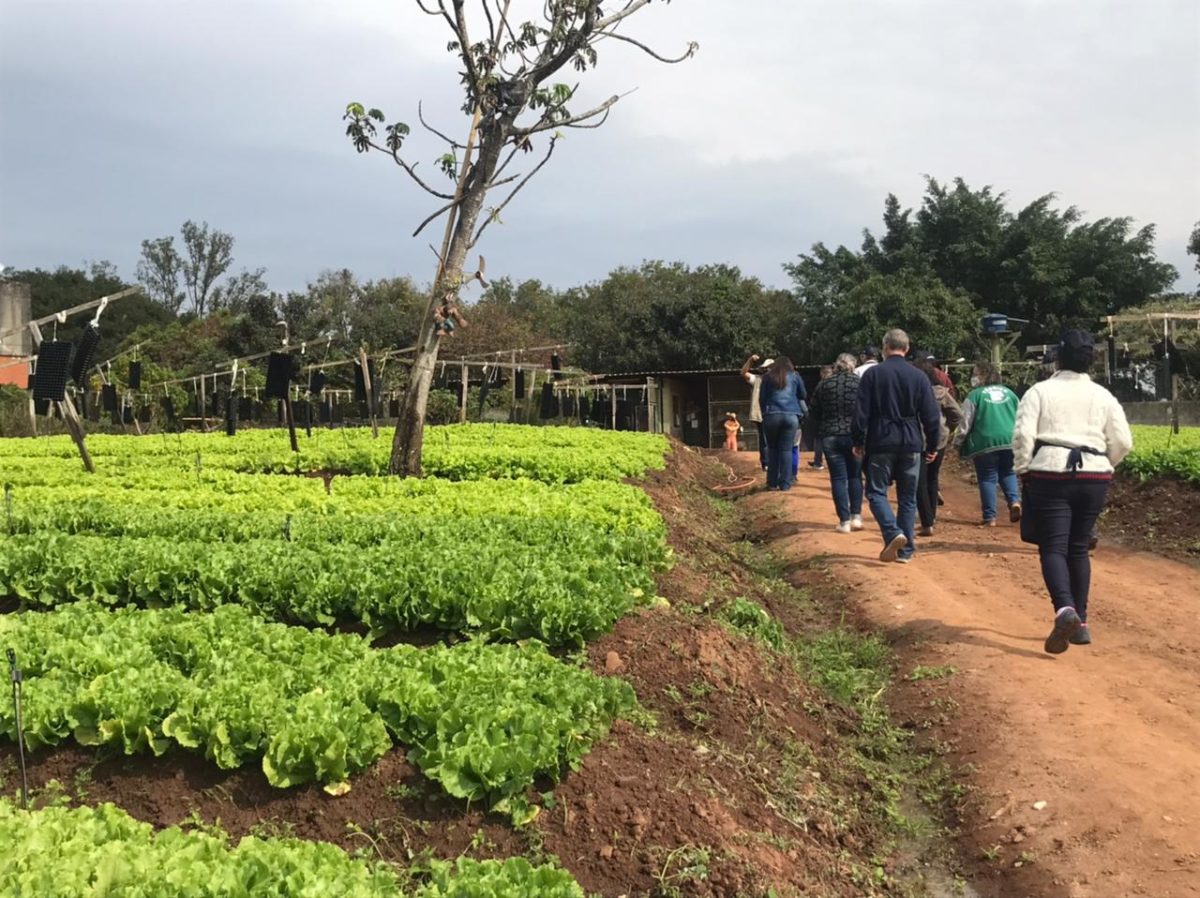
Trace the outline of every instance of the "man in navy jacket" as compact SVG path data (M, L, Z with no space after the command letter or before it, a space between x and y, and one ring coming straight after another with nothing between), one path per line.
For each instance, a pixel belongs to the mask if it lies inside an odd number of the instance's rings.
M862 375L851 433L855 453L866 458L865 471L870 509L880 527L884 543L880 561L908 563L915 552L914 530L917 506L917 490L921 454L936 456L940 425L940 412L928 377L905 361L910 339L902 329L892 329L884 337L884 361L870 368ZM896 484L898 512L894 513L887 496L891 482Z

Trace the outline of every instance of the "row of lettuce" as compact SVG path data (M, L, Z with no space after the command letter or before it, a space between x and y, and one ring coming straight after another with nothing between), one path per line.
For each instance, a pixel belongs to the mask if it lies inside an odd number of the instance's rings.
M571 483L591 479L620 480L663 468L665 445L661 438L646 434L573 427L531 427L503 424L465 424L426 428L422 460L425 475L454 480L525 478L550 483ZM387 473L392 444L387 438L376 438L368 428L344 428L333 430L314 430L311 437L300 437L300 452L292 452L286 433L279 430L246 431L233 437L197 433L161 434L135 441L119 435L92 435L87 441L100 470L163 468L184 471L199 467L250 473L285 473L324 472L344 474L375 475ZM12 439L0 446L0 464L19 459L55 457L69 460L78 456L74 444L64 436L47 439Z
M195 750L224 770L255 763L279 789L315 781L335 795L351 789L352 777L398 745L431 782L452 797L484 802L521 823L537 812L526 800L535 782L554 780L576 765L614 720L635 708L633 691L619 679L596 676L550 650L583 645L654 594L654 574L671 564L664 525L642 490L619 481L663 467L666 444L660 437L581 430L473 425L429 429L425 468L442 476L417 482L370 476L386 466L387 442L362 431L327 431L302 440L302 453L293 455L277 433L90 438L97 474L83 474L69 440L0 440L0 479L5 489L0 535L0 596L27 612L0 616L0 642L16 651L26 675L23 732L33 750L70 741L132 754ZM96 850L130 896L169 854L191 857L174 894L216 894L192 886L258 871L263 895L581 895L568 874L523 863L433 865L414 881L395 869L368 869L330 846L251 840L234 847L200 833L152 832L110 808L18 814L0 805L0 851L16 859L8 874L23 894L37 894L41 863L30 851L85 868ZM433 629L449 637L425 648L372 646L373 638ZM16 715L0 709L0 738L16 738ZM269 881L333 888L269 891ZM367 635L333 632L349 624L367 626Z
M1192 483L1200 484L1200 427L1182 428L1179 433L1174 433L1170 427L1162 426L1133 426L1134 449L1122 464L1122 470L1139 477L1144 480L1156 477L1167 477L1176 478Z
M220 833L170 827L158 832L108 803L95 808L19 810L9 801L0 798L0 894L22 898L205 898L209 896L237 896L241 898L562 898L583 898L584 892L568 873L549 865L535 867L519 857L503 861L477 861L461 857L454 863L431 861L411 871L351 857L335 846L289 839L245 837L234 846Z

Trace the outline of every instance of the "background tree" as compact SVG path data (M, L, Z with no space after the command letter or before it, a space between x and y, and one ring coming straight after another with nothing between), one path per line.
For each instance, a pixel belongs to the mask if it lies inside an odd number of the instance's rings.
M682 263L647 262L637 269L619 268L600 283L572 291L566 301L568 309L567 332L574 345L573 360L589 370L607 372L738 367L749 352L777 351L787 338L796 307L787 291L769 290L754 278L744 277L735 266L707 265L692 269Z
M421 187L439 201L439 208L416 229L416 235L430 222L446 216L438 263L394 437L390 469L395 474L420 476L426 402L439 350L439 335L433 317L442 303L455 304L468 278L467 257L484 232L536 172L549 160L561 129L600 126L619 97L615 95L584 111L572 111L578 87L553 80L568 65L579 73L596 66L600 41L628 44L663 62L677 62L692 55L697 46L691 43L682 57L668 59L626 33L620 26L652 0L619 0L602 11L602 0L551 0L535 5L541 13L522 22L510 16L511 0L481 0L468 6L466 0L416 0L423 13L443 19L450 31L449 49L462 65L463 110L471 119L462 143L429 124L418 105L420 123L443 143L436 165L452 180L452 190L432 187L400 153L411 128L400 121L388 125L382 111L353 102L346 109L347 133L359 152L377 150L386 153ZM517 156L535 150L545 148L540 162L522 175L508 174L509 166ZM511 184L504 198L484 213L485 204L492 189ZM378 141L380 127L385 128L382 143Z
M1197 257L1195 264L1196 271L1200 274L1200 222L1197 222L1191 234L1187 249L1188 253Z
M172 236L144 240L136 276L148 293L174 314L187 311L201 318L223 304L243 302L251 295L266 292L265 269L258 269L252 272L244 270L231 278L222 288L216 282L232 267L234 239L232 235L209 226L207 222L198 224L188 219L181 227L182 253L177 249Z
M102 260L79 268L62 266L52 271L37 269L20 271L5 270L5 278L30 284L32 318L38 318L124 290L130 286L111 263ZM96 352L97 362L114 356L128 335L144 326L161 327L175 319L171 312L145 295L135 294L124 298L106 309L101 318L100 337ZM56 335L59 340L77 341L91 315L77 315L62 325L43 328L44 336L48 339Z
M829 352L857 344L864 323L863 286L873 281L866 294L882 298L890 290L890 308L911 316L911 320L896 318L883 324L905 326L922 345L939 346L957 332L964 298L976 316L995 311L1032 322L1021 331L1026 343L1052 342L1066 326L1096 327L1101 316L1144 303L1168 289L1178 276L1174 267L1156 260L1153 224L1135 231L1129 218L1102 219L1088 223L1076 208L1056 209L1054 194L1040 197L1014 214L1008 210L1005 195L986 187L975 191L960 178L947 186L929 177L920 209L913 216L892 194L886 198L881 237L865 230L861 251L817 245L784 268L794 281L796 298L804 318L801 344L809 350L808 361L828 361ZM974 339L974 324L959 345L945 345L945 352L970 352ZM955 296L954 305L945 309L926 309L913 303L942 302Z

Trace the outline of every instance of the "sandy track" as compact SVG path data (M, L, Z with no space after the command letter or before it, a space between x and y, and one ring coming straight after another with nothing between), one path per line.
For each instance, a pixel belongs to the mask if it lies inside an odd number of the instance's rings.
M1042 584L1035 548L1019 542L1017 528L1005 522L992 531L979 528L976 489L951 473L943 479L944 505L935 538L919 540L916 560L906 567L876 560L882 541L868 513L864 533L837 534L826 473L806 469L790 494L758 493L744 500L763 514L776 516L772 542L778 555L798 560L822 555L867 619L885 630L914 662L957 668L947 687L959 706L948 728L958 760L974 765L975 798L965 823L973 845L1004 847L985 881L975 884L980 895L1083 898L1200 896L1200 569L1104 543L1094 558L1090 623L1095 643L1053 658L1041 650L1052 612ZM754 464L744 452L733 463L740 472L750 472ZM1016 868L1012 857L1029 857Z

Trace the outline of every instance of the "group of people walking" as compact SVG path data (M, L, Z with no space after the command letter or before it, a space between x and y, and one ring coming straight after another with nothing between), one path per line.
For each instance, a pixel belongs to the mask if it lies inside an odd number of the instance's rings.
M742 373L752 386L752 413L760 432L760 455L770 489L790 490L796 474L791 455L801 421L808 413L828 471L838 533L862 530L864 498L881 532L880 561L910 564L917 552L917 536L933 537L937 520L941 466L951 445L973 463L979 488L982 527L995 527L998 516L998 495L1004 497L1011 523L1021 523L1021 538L1038 546L1043 576L1055 610L1054 626L1044 645L1047 652L1060 654L1071 644L1090 644L1087 617L1090 582L1089 546L1116 466L1132 448L1132 438L1123 410L1113 395L1089 378L1096 348L1091 334L1075 329L1064 334L1045 378L1018 398L991 364L975 364L968 393L960 404L952 381L928 353L911 353L907 333L895 328L885 335L880 353L869 347L858 356L842 353L809 397L790 360L778 357L756 372L757 355L748 359ZM895 485L895 509L888 496Z

